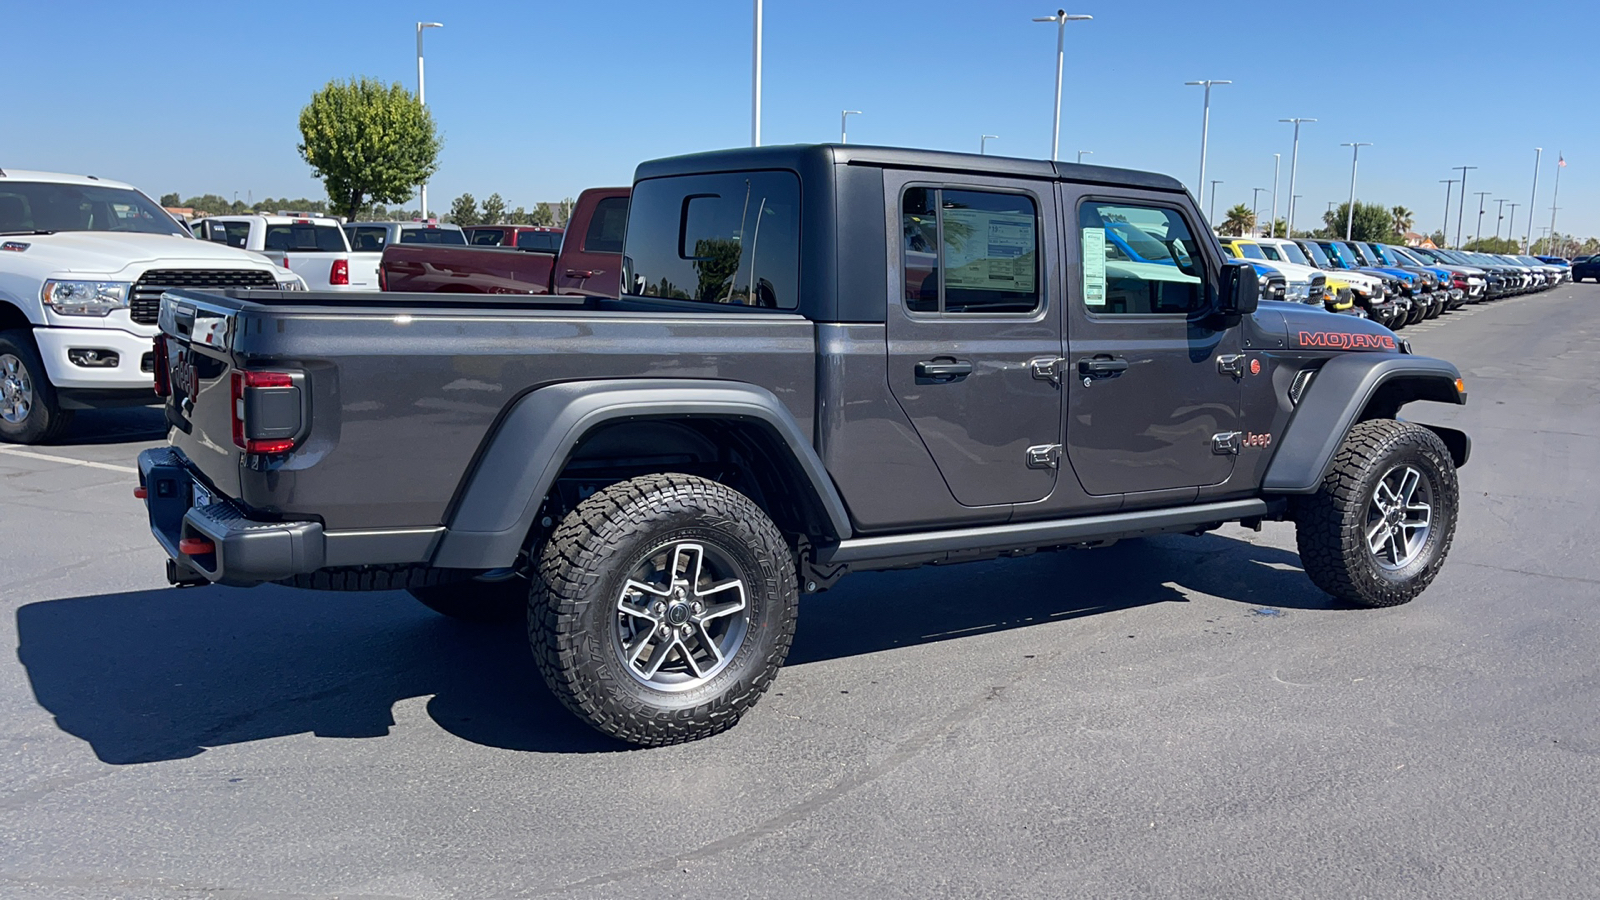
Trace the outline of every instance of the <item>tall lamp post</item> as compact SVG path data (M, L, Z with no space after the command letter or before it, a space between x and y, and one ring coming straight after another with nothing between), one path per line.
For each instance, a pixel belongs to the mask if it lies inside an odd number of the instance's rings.
M1555 226L1557 208L1556 204L1559 192L1559 178L1561 171L1565 166L1564 156L1558 152L1558 162L1552 198L1550 234L1550 243L1554 242L1556 235ZM1554 255L1548 245L1546 255ZM1531 247L1525 248L1525 252L1531 251ZM1530 222L1532 212L1530 207Z
M1480 197L1480 205L1474 238L1481 241L1481 227L1484 211L1485 197L1493 192L1481 192L1473 192Z
M762 63L762 43L763 29L762 25L763 7L762 0L754 0L753 17L752 99L751 146L758 148L761 144L761 85Z
M1290 123L1294 124L1294 138L1291 162L1291 179L1289 187L1290 195L1287 217L1287 237L1292 238L1295 218L1295 203L1297 195L1294 194L1297 170L1298 146L1298 134L1302 123L1317 122L1315 118L1296 117L1280 119L1280 122Z
M1528 249L1528 238L1531 238L1532 222L1532 215L1535 208L1539 171L1542 160L1542 148L1536 148L1536 161L1532 188L1529 206L1530 211L1527 237L1525 237L1523 248L1525 254ZM1508 238L1514 239L1514 228L1508 232Z
M997 135L984 134L980 136L980 155L986 155L986 142L990 139L1000 139Z
M1077 150L1077 163L1081 164L1084 155L1093 155L1094 151L1090 150Z
M1209 100L1212 86L1232 84L1230 80L1198 80L1184 83L1188 86L1204 86L1204 99L1199 181L1200 190L1204 193L1206 182L1207 147L1209 124ZM1199 200L1204 201L1203 195Z
M850 115L858 115L863 114L858 110L841 110L841 144L847 144L847 117Z
M1210 182L1211 190L1210 207L1208 211L1208 220L1215 224L1214 214L1215 196L1215 186L1224 182L1221 180L1213 180Z
M1272 210L1269 225L1269 236L1276 238L1275 228L1278 206L1278 189L1280 177L1281 153L1274 153L1275 162L1274 171L1274 181L1272 191Z
M1448 245L1448 208L1451 198L1453 185L1459 181L1456 179L1441 179L1439 183L1447 183L1447 191L1443 224L1440 232L1442 242Z
M416 22L416 29L418 92L419 106L426 107L425 94L423 36L424 30L428 28L443 28L442 23L434 22ZM427 186L425 182L419 186L420 218L427 220Z
M1069 21L1083 21L1092 20L1093 16L1087 15L1067 14L1064 9L1058 9L1055 15L1033 18L1033 22L1054 22L1058 24L1058 41L1054 104L1051 161L1059 159L1059 141L1064 55L1064 34L1065 24Z
M1258 211L1258 203L1259 193L1267 189L1259 187L1252 187L1252 231L1254 232L1259 228Z
M1507 239L1514 241L1514 233L1515 209L1523 204L1512 202L1507 204L1511 209L1509 217L1507 233ZM1530 209L1530 220L1532 213Z
M1500 234L1500 226L1505 217L1504 212L1504 207L1507 202L1507 199L1499 198L1497 201L1497 209L1496 232L1495 237L1498 241Z
M1452 169L1460 169L1464 175L1461 181L1463 188L1458 205L1458 224L1456 238L1456 247L1461 247L1462 220L1464 213L1464 199L1466 195L1467 179L1467 174L1468 170L1476 169L1476 166L1459 166Z
M1371 142L1347 142L1340 145L1351 147L1353 151L1352 158L1352 169L1350 193L1347 209L1347 225L1346 240L1351 240L1353 232L1353 213L1359 149L1360 146L1372 146Z

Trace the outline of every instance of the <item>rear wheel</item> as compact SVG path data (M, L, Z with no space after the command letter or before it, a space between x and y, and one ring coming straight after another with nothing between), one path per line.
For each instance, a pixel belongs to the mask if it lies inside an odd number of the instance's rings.
M1306 572L1318 587L1345 602L1372 607L1394 606L1412 600L1432 582L1446 558L1455 532L1458 503L1458 480L1449 451L1435 434L1420 425L1384 419L1357 423L1347 436L1319 490L1295 504L1298 549Z
M659 746L702 738L732 727L770 685L790 648L797 614L797 586L788 545L773 523L753 501L723 484L683 474L644 475L590 495L556 527L539 554L529 617L529 638L538 665L552 691L571 712L603 733L641 746Z
M61 409L54 390L29 334L22 330L0 331L0 441L22 444L35 444L47 442L59 436L72 421L72 411Z

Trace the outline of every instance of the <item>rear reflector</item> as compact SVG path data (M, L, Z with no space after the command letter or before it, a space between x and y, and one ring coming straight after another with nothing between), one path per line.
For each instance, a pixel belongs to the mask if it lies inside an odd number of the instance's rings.
M178 546L180 553L190 556L206 555L215 553L215 545L210 539L192 537L180 539Z
M133 493L136 499L145 500L148 496L148 489L143 486L135 488Z
M159 333L154 339L153 359L154 391L157 396L164 398L170 396L170 366L165 336Z
M256 454L275 454L288 452L293 449L295 442L291 439L247 439L245 448L246 452Z
M338 259L333 262L330 272L330 285L336 285L347 286L350 284L349 275L349 264L347 259Z

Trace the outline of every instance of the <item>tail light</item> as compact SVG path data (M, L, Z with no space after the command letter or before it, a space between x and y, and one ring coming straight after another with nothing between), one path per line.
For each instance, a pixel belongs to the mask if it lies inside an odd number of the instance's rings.
M289 373L235 370L231 375L232 439L237 447L251 454L282 454L294 449L303 421L301 402L302 392L295 382L295 377Z
M165 334L158 334L154 339L153 345L154 359L154 391L157 396L164 398L169 397L171 393L170 380L170 366Z
M380 263L378 273L378 282L380 291L388 291L387 285L386 268Z
M349 285L349 264L347 259L338 259L333 262L330 272L330 284L345 286Z

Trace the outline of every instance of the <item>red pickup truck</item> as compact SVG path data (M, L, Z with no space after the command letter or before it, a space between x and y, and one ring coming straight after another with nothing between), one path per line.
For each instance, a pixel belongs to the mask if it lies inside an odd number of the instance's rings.
M545 226L511 225L481 225L465 227L466 243L475 246L513 247L522 250L558 252L563 238L563 229Z
M388 245L380 262L380 285L384 291L504 294L584 294L616 297L619 291L622 249L631 190L627 188L595 188L584 191L577 199L559 251L530 251L498 246Z

